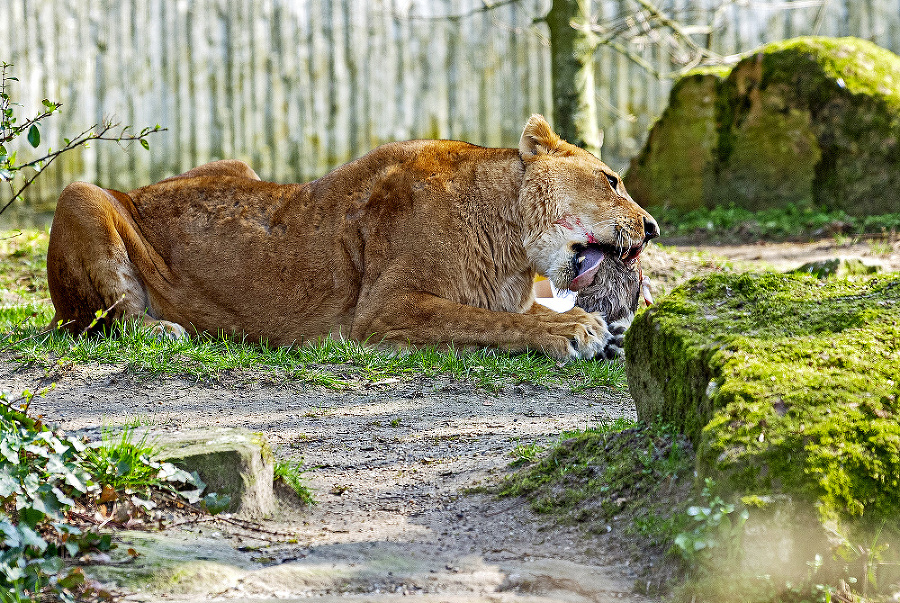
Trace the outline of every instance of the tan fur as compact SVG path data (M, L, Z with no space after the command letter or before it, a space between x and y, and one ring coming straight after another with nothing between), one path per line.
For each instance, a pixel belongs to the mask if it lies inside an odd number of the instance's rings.
M141 320L165 335L180 336L185 332L233 333L277 345L320 339L327 335L403 345L452 344L542 351L558 359L600 356L610 336L603 321L577 308L559 315L534 303L531 284L537 270L563 289L570 284L573 246L592 238L626 248L655 234L656 224L620 187L615 192L608 183L609 168L591 155L559 139L540 115L530 118L518 149L489 149L454 141L415 141L387 144L311 183L283 185L260 181L252 169L238 161L217 161L127 194L82 183L70 184L61 194L51 232L48 256L48 281L58 320L74 333L87 329L97 310L112 308L103 326L117 320Z

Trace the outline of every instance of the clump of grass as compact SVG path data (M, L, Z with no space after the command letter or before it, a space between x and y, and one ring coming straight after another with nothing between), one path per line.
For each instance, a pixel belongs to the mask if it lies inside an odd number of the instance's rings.
M618 419L595 427L564 434L560 441L542 460L507 477L500 488L500 496L526 496L536 512L556 515L563 521L585 524L590 531L603 532L614 517L631 517L640 533L657 541L671 543L680 527L676 513L686 502L693 483L694 456L689 440L670 429L636 424L628 419Z
M518 444L509 452L509 456L513 457L514 459L510 466L515 467L536 462L544 449L542 445L536 442L525 444Z
M291 488L301 502L306 505L310 505L317 504L311 491L306 485L303 480L303 475L307 470L304 466L302 461L291 460L287 459L276 459L274 466L274 477L276 482L280 480Z

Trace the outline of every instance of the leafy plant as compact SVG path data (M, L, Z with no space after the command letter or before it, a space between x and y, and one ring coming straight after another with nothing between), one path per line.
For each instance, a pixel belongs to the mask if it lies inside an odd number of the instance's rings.
M48 148L45 154L35 159L18 163L17 151L11 149L14 141L24 135L29 145L36 150L41 144L40 126L42 122L58 111L62 103L43 98L41 111L32 117L20 121L16 114L15 108L18 104L13 102L9 90L11 83L19 80L10 74L12 65L3 61L0 65L0 181L9 183L10 196L8 200L0 209L0 215L15 201L21 198L22 194L44 170L60 156L81 146L86 146L93 141L108 141L124 144L138 142L144 149L150 149L147 138L150 134L165 130L160 126L146 127L137 132L133 132L130 126L123 126L110 120L92 126L80 132L73 138L64 138L62 147L55 150ZM21 172L24 176L20 185L15 185L16 175ZM25 170L30 170L31 174L25 175Z
M101 502L118 501L123 494L134 506L147 510L151 509L153 504L150 500L154 489L181 496L190 503L198 502L205 485L196 474L191 474L168 463L161 463L153 460L154 448L146 442L146 432L137 443L133 442L133 428L125 427L118 437L114 437L111 430L104 430L100 445L86 448L83 455L83 466L102 489Z
M675 537L674 544L681 555L691 566L708 569L719 563L724 562L730 565L737 561L740 554L740 545L744 525L749 517L749 511L744 509L737 513L735 505L724 501L721 497L713 494L715 485L713 479L707 478L701 494L704 504L690 506L685 513L695 521L693 530L682 532Z
M92 550L106 551L113 547L111 534L81 527L72 520L73 514L104 505L111 520L119 515L128 520L147 513L157 505L151 499L161 494L196 503L204 486L197 477L166 463L158 463L150 459L151 448L142 441L134 445L130 440L131 431L127 428L119 440L106 433L99 447L90 447L83 441L52 430L27 414L29 404L36 394L25 390L20 396L0 392L0 601L38 600L45 596L64 601L72 601L88 592L98 596L109 596L86 581L80 569L66 567L64 561Z
M62 559L92 547L109 548L111 541L87 534L67 521L67 511L76 504L74 498L89 496L99 491L80 463L80 455L85 448L83 443L51 431L39 421L31 418L13 406L19 403L26 409L34 394L25 391L21 396L13 397L6 393L0 394L0 516L0 588L5 588L17 598L24 598L49 590L64 600L73 600L72 589L84 584L84 576L75 570L64 571Z

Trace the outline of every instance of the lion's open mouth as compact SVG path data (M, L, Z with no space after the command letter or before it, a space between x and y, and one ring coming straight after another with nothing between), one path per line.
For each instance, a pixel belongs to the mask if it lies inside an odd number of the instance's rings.
M570 290L577 291L593 283L595 277L605 258L617 258L629 268L633 266L642 252L644 245L641 243L630 248L623 250L606 245L590 244L576 246L574 260L573 258L575 276L569 286Z

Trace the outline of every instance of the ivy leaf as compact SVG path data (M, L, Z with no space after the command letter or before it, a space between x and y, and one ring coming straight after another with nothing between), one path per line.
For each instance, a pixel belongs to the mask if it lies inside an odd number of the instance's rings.
M25 546L34 546L40 551L44 551L47 547L47 543L38 533L27 526L23 525L19 525L18 528L21 540L21 544Z
M230 504L231 500L230 496L226 494L208 493L202 500L200 506L206 509L211 515L215 515L226 510Z
M14 449L13 446L20 443L16 442L12 442L5 438L0 439L0 454L10 463L14 465L19 465L19 449L17 445Z
M71 507L75 506L75 501L69 497L64 493L58 487L54 486L52 489L53 494L55 495L59 503L64 506Z
M21 493L21 489L19 486L19 482L11 475L7 471L3 471L0 475L0 499L5 499L15 493Z
M32 124L28 131L27 138L32 147L37 148L40 144L40 133L38 128L36 124Z

